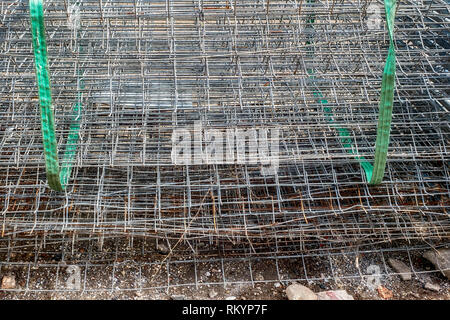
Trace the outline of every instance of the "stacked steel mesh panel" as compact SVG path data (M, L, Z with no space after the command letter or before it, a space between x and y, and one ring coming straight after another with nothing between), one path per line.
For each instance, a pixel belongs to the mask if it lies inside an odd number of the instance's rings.
M256 252L266 250L268 244L299 243L301 248L314 247L319 242L342 247L350 244L399 240L448 240L450 231L449 206L449 120L448 55L450 47L448 25L449 6L444 0L403 1L398 5L395 22L395 44L397 56L394 103L388 159L383 184L370 186L359 163L361 157L373 162L376 141L381 80L389 44L382 1L317 1L233 0L87 1L44 1L44 11L50 75L58 146L61 154L65 148L74 104L80 103L81 128L73 170L65 192L54 192L47 186L28 1L3 2L0 8L0 127L0 212L2 237L40 235L105 238L126 235L188 240L225 240L246 245ZM173 132L180 127L192 132L196 125L205 130L276 128L280 131L278 166L275 174L262 175L263 163L213 163L177 165L173 163ZM339 133L344 128L348 134L344 140Z

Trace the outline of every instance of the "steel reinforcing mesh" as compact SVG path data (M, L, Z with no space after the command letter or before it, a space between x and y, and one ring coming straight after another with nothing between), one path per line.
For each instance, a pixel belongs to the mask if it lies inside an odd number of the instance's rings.
M449 6L445 1L402 1L397 8L394 33L397 66L391 135L384 181L380 186L369 186L355 154L373 162L382 74L389 46L383 1L234 1L95 1L44 1L44 8L49 70L55 118L56 137L61 160L67 143L74 103L81 102L79 139L72 172L65 192L55 192L47 188L28 1L3 2L0 11L0 210L1 236L52 234L111 236L131 235L175 239L228 240L234 243L274 243L280 239L311 244L319 240L338 245L359 242L425 239L448 240L450 230L449 207L449 90L448 86ZM279 128L279 165L276 175L262 175L260 163L174 165L171 159L173 131L182 127L191 131L197 124L204 130ZM345 128L352 143L349 147L336 128ZM318 91L327 102L326 107L317 96Z

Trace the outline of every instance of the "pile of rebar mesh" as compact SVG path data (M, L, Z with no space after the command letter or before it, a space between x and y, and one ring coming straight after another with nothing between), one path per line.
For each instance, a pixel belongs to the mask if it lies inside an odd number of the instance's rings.
M48 1L44 2L45 32L58 147L61 156L66 146L74 104L79 103L80 130L73 169L64 192L51 191L47 183L28 1L3 1L0 11L0 236L61 235L84 237L146 236L171 239L226 240L245 243L254 248L281 240L308 246L320 241L339 246L370 242L401 240L448 240L450 235L450 185L449 5L445 0L399 1L395 21L396 76L392 123L386 169L383 182L375 186L369 185L360 163L362 157L373 162L376 142L381 82L389 44L383 1L240 0L70 1ZM192 132L196 125L206 132L213 129L220 131L274 128L279 129L277 169L273 174L262 175L264 164L257 161L177 164L173 162L174 134L178 128ZM204 140L199 146L202 153L206 147ZM244 146L243 152L248 155L252 151Z

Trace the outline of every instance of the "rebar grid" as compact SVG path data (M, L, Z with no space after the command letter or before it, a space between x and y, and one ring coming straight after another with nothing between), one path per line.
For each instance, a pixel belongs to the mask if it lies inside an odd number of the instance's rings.
M254 252L263 251L280 241L298 242L300 248L306 249L320 241L336 246L367 242L430 240L449 241L449 176L448 21L449 5L444 1L404 1L398 6L395 35L397 58L396 88L388 163L383 185L369 188L356 155L373 160L381 76L388 45L383 12L379 31L367 29L367 9L372 3L383 9L382 1L140 1L45 1L46 33L59 148L63 150L69 127L70 110L81 92L83 107L80 141L73 173L65 193L51 192L46 185L28 8L24 0L1 5L0 88L0 188L1 236L68 234L74 237L150 236L170 240L197 239L214 243L218 238L247 246ZM175 128L191 128L198 120L205 129L276 127L280 129L280 163L277 176L261 176L260 165L225 164L176 166L171 163L172 135ZM348 129L356 154L349 153L335 127ZM320 92L328 101L335 121L331 124L315 92ZM314 15L314 27L305 22Z
M388 262L389 258L402 259L411 269L412 276L420 283L440 279L439 271L425 267L421 255L429 246L415 243L404 244L396 242L387 246L378 246L368 245L343 248L328 246L318 246L306 253L299 245L291 243L279 243L270 254L264 253L256 254L247 247L222 245L206 245L201 242L185 241L168 255L159 253L155 242L143 237L113 238L100 241L94 238L76 239L68 237L37 237L2 240L0 244L0 274L15 274L18 284L15 289L0 290L4 293L21 293L36 294L43 293L86 294L102 292L113 293L128 293L152 291L156 293L174 294L187 290L220 287L233 290L234 286L254 287L259 285L279 283L285 286L296 281L322 286L351 285L349 289L353 292L377 291L370 287L370 277L375 275L368 266L377 266L380 283L391 286L399 274L391 268ZM79 288L70 287L70 269L76 267L80 277ZM199 295L207 295L208 290L203 290Z

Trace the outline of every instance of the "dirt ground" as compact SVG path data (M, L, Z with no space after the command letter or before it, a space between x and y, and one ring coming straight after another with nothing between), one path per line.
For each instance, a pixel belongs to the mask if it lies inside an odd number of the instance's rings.
M450 300L450 281L422 256L425 249L406 251L390 251L385 246L384 251L340 252L318 256L279 256L275 258L261 258L249 257L227 258L210 255L206 249L200 254L182 257L160 252L154 248L143 252L139 249L129 250L118 250L117 245L114 250L106 248L94 252L90 249L77 248L63 257L53 249L42 250L38 256L33 252L23 253L20 249L0 252L0 279L5 276L13 276L16 282L14 288L9 290L0 290L0 299L80 299L84 300L101 299L116 299L139 300L156 299L193 300L274 300L287 299L286 286L297 282L310 288L315 292L344 289L357 300L374 299L383 299L378 289L380 285L387 289L388 295L384 299L419 300ZM412 280L404 281L386 262L388 258L395 258L404 262L413 268ZM437 285L437 291L424 288L426 283ZM376 272L370 272L370 265Z

